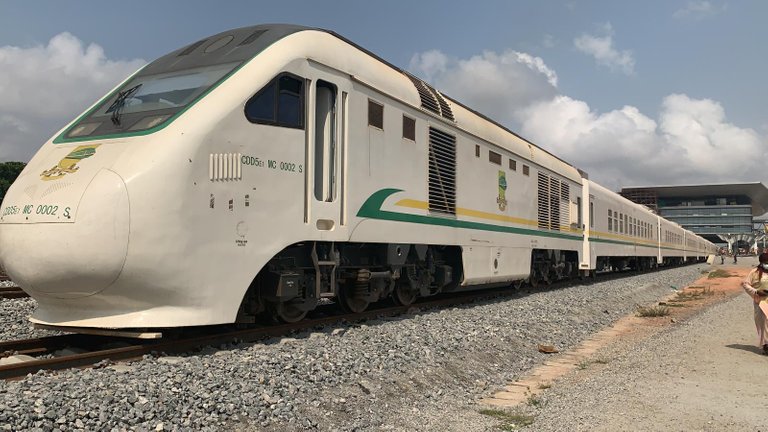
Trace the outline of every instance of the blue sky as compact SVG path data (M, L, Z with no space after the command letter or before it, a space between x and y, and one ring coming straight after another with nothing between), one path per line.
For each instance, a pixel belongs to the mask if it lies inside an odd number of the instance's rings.
M427 80L447 94L501 122L582 169L610 188L649 184L711 183L739 181L764 181L763 161L768 155L768 90L764 83L768 54L763 44L768 38L768 1L669 0L623 1L334 1L227 2L193 1L72 2L0 0L0 160L28 160L45 140L133 70L167 52L226 29L268 22L294 23L330 29Z

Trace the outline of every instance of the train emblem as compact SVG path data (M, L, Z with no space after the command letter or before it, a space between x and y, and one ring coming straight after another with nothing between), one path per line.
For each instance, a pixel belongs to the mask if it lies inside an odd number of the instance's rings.
M500 170L498 173L498 194L497 203L500 211L505 211L507 206L507 202L505 194L507 187L505 172Z
M40 175L41 180L47 181L52 180L56 180L67 174L75 173L79 168L77 165L78 162L94 155L99 144L87 145L79 146L58 162L58 164L50 169L43 171Z

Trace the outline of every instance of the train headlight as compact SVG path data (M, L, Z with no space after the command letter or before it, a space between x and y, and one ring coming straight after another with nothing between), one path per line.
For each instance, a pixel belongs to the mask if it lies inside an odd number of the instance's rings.
M73 137L84 136L89 135L100 126L103 122L96 122L94 123L89 123L80 125L75 128L69 133L68 137Z
M155 116L151 116L145 117L140 120L128 129L131 130L140 130L149 129L154 127L160 124L166 120L171 116L169 115L157 115Z

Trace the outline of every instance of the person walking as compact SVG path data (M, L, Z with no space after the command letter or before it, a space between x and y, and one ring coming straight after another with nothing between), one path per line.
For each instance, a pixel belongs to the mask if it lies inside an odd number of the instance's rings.
M768 257L768 253L762 253L759 257L759 263L757 267L751 270L741 285L747 294L751 296L754 304L754 318L760 345L764 355L768 355Z
M737 259L738 249L735 244L733 247L733 263L736 264L737 264Z

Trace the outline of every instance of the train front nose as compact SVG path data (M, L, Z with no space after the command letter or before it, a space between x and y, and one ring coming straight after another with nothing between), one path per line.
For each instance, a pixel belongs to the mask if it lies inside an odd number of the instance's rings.
M6 197L3 208L8 208L9 198L19 203L17 215L4 215L0 228L0 259L10 277L31 295L38 297L77 298L95 294L103 290L117 279L126 260L129 231L129 201L125 183L119 175L107 169L100 169L87 184L84 191L73 188L70 194L50 192L48 201L45 193L35 200L25 199L25 193L29 196L29 189L22 184ZM64 182L55 184L63 189ZM32 200L34 204L24 204Z

